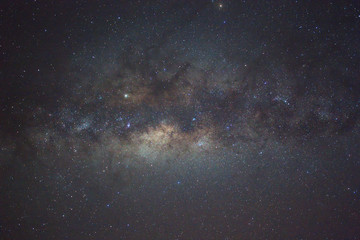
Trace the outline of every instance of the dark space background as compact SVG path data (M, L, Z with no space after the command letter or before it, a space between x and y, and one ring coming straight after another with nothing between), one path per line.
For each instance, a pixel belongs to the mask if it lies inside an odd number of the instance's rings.
M282 239L360 239L360 15L359 1L218 1L214 0L104 1L14 1L0 2L0 239Z

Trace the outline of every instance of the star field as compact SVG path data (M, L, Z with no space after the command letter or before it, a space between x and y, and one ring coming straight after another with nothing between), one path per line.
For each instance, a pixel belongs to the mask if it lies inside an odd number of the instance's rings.
M0 8L0 239L261 239L360 239L360 120L360 5L353 1L222 1L210 0L188 1L183 0L149 1L5 1Z

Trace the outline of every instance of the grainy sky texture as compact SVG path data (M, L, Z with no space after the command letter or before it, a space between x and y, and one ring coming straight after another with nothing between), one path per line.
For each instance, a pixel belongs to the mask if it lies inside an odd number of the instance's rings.
M341 240L360 239L360 6L357 1L218 1L214 0L104 1L23 1L1 1L0 11L0 239L98 239L149 239L198 240L221 239L226 240L249 239L326 239Z

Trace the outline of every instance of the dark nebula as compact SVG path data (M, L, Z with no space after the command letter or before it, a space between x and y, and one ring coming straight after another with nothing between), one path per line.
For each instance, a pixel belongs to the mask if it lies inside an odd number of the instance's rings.
M0 239L224 239L360 239L360 4L356 1L244 1L237 0L81 1L2 1L0 8Z

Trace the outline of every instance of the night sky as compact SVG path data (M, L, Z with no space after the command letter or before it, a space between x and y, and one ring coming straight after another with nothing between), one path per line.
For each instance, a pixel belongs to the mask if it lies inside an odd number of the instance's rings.
M0 240L41 239L100 240L131 239L180 240L295 239L360 240L360 3L356 1L278 1L212 0L84 1L9 0L0 2Z

